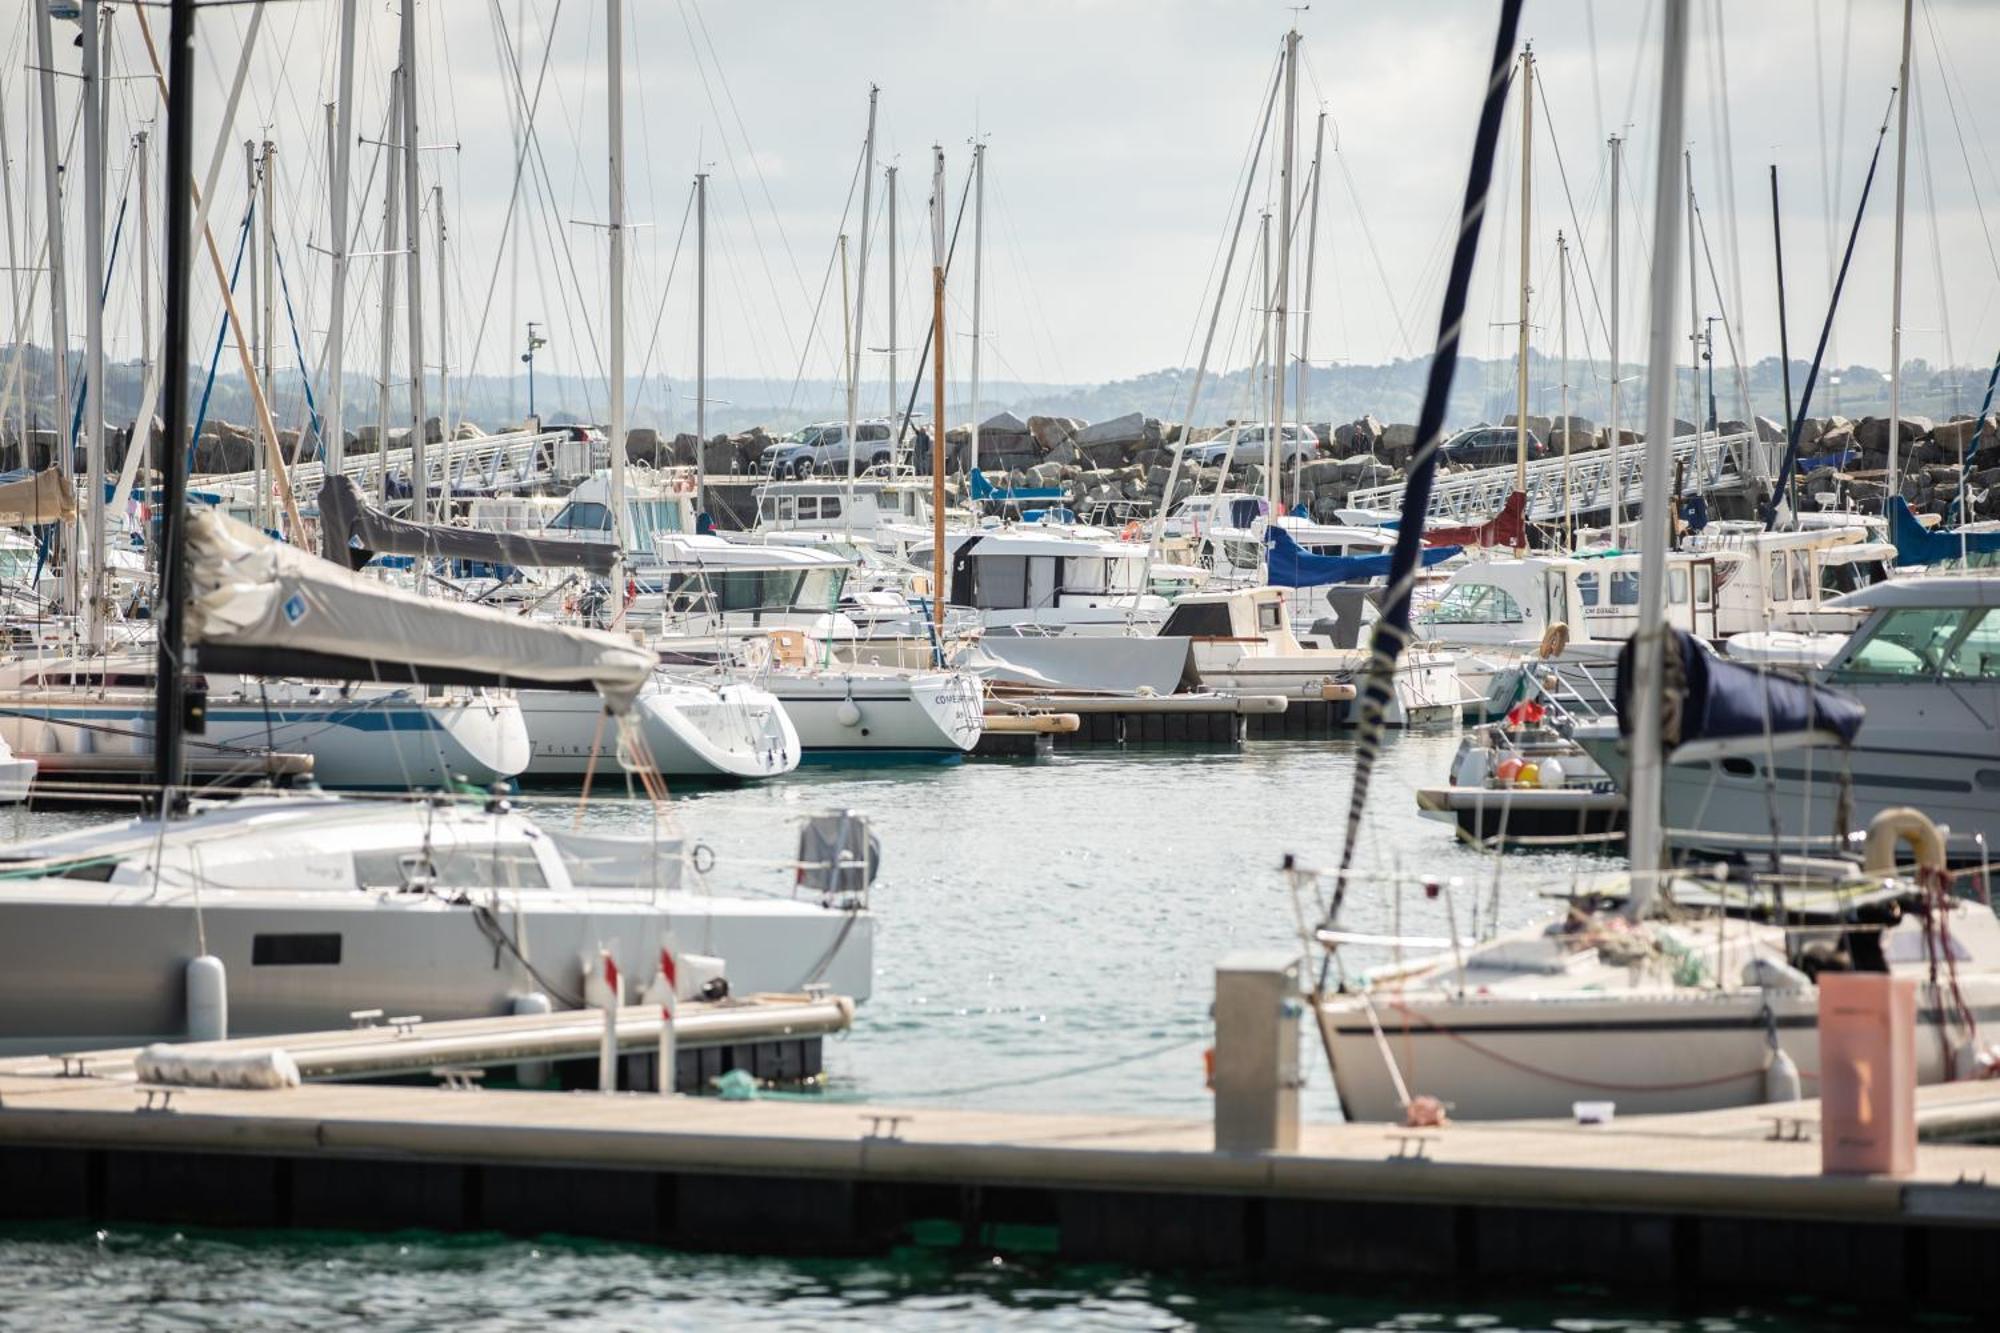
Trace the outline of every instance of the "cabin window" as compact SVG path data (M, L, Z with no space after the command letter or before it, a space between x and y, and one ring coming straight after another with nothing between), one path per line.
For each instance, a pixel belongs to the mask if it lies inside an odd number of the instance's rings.
M611 527L610 511L606 505L592 501L569 501L548 524L550 529L557 530L607 532Z
M1174 607L1158 633L1164 637L1217 638L1232 638L1233 632L1227 602L1182 602Z
M1027 602L1027 558L1023 556L990 556L974 559L973 604L978 609L1012 610L1024 608Z
M340 965L342 956L342 936L337 933L311 933L307 934L253 934L252 966Z
M819 510L820 502L818 497L808 496L798 497L796 510L799 520L815 519L819 517Z
M1979 620L1969 626L1945 659L1943 674L1946 678L2000 681L2000 610L1988 610Z
M1706 608L1712 607L1714 599L1714 567L1706 562L1694 566L1695 603L1697 607Z
M825 519L832 519L840 517L843 511L842 501L839 497L831 496L821 497L820 504L820 518Z
M793 520L795 516L796 505L793 497L788 496L779 498L779 520L788 522Z
M1258 628L1260 633L1270 633L1278 630L1282 623L1282 608L1276 600L1259 602L1257 606L1258 614Z
M760 514L763 520L768 521L775 519L777 512L777 506L775 500L767 498L760 503Z
M1583 571L1575 575L1575 585L1578 598L1584 607L1593 607L1599 604L1598 576L1594 571Z
M1791 573L1790 590L1790 600L1810 602L1813 600L1813 586L1810 566L1811 554L1807 550L1791 553L1790 560Z
M1466 583L1453 587L1439 600L1427 619L1433 624L1508 624L1520 622L1523 618L1519 604L1509 593L1494 585Z
M1640 575L1635 572L1613 572L1609 578L1609 597L1611 604L1621 606L1636 606L1640 599Z
M1828 560L1821 564L1819 584L1822 598L1829 598L1860 590L1886 578L1887 572L1881 561L1865 560Z
M1259 566L1261 553L1260 544L1250 541L1231 540L1222 543L1225 558L1230 566L1237 569L1254 569Z
M1669 600L1673 605L1686 605L1689 598L1689 582L1685 567L1675 567L1668 570Z
M1905 608L1888 612L1832 674L1834 679L1923 679L1937 675L1953 642L1967 617L1964 608Z
M1769 558L1769 573L1767 583L1768 595L1772 600L1783 599L1787 585L1784 553L1774 551Z

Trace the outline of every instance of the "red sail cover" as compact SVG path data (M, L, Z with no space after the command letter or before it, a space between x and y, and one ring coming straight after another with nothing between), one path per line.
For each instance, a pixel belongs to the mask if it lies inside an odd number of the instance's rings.
M1423 542L1429 546L1453 545L1493 547L1519 546L1525 544L1525 493L1517 490L1511 493L1501 511L1491 520L1484 524L1442 528L1427 527L1423 534Z

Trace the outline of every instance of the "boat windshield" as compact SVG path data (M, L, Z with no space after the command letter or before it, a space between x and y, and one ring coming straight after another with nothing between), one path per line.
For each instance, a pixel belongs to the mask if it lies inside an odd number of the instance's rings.
M1935 679L2000 681L2000 608L1899 608L1884 615L1829 675L1834 681L1930 680Z
M719 612L829 612L837 606L848 571L843 567L805 569L746 569L675 572L668 581L667 596L676 611L707 610Z

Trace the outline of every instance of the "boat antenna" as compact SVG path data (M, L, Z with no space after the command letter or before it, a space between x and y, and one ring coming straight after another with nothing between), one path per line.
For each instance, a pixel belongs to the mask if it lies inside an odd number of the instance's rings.
M1337 879L1328 918L1336 921L1344 897L1374 768L1379 757L1387 705L1392 695L1396 660L1410 637L1410 605L1422 548L1422 534L1434 479L1445 411L1457 361L1463 319L1490 187L1498 137L1513 63L1521 0L1503 0L1484 102L1476 134L1455 247L1417 430L1418 447L1413 452L1404 491L1396 544L1361 695L1356 764Z
M163 367L164 407L160 600L165 610L156 634L155 775L162 817L172 809L182 770L186 569L184 556L189 378L188 344L192 217L187 183L192 177L195 6L192 0L171 0L166 161L167 189Z

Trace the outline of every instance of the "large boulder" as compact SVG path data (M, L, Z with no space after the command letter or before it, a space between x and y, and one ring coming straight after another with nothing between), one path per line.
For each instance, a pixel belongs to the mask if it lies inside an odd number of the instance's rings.
M718 434L703 443L701 450L700 470L706 475L721 475L754 470L762 447L749 438L734 439L724 434Z
M1130 461L1141 449L1160 446L1161 442L1160 422L1135 412L1086 427L1075 434L1075 443L1081 455L1091 466L1117 466Z
M663 457L662 444L658 430L652 427L633 427L627 431L625 446L626 457L629 462L658 466L670 461L670 455Z
M1859 447L1866 451L1886 453L1890 441L1891 429L1888 418L1864 417L1855 432ZM1933 423L1929 418L1907 415L1900 419L1900 429L1897 433L1899 445L1905 447L1932 433Z
M1043 453L1050 453L1062 443L1072 441L1082 424L1070 418L1036 415L1028 418L1025 426Z

